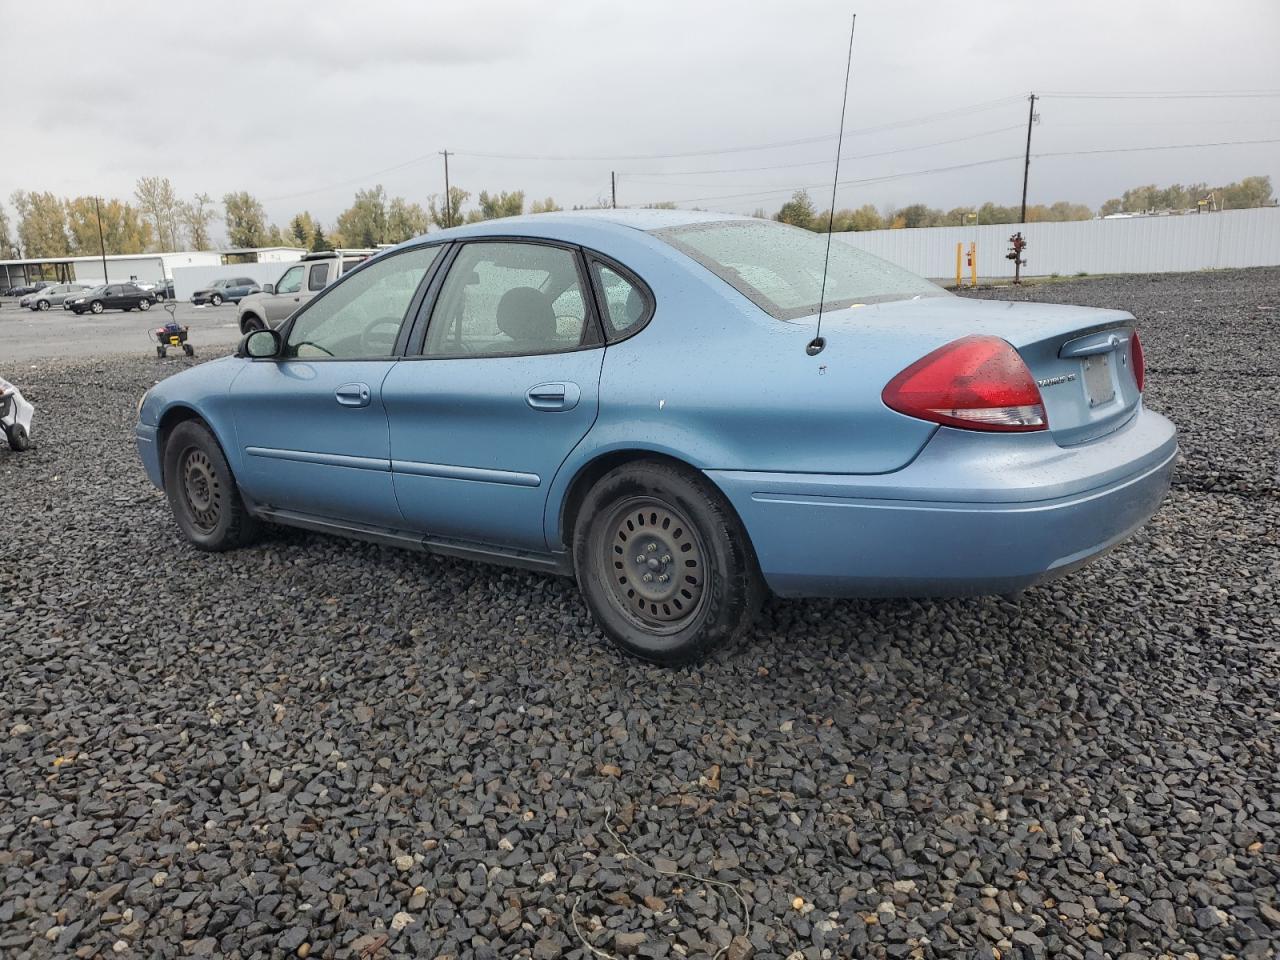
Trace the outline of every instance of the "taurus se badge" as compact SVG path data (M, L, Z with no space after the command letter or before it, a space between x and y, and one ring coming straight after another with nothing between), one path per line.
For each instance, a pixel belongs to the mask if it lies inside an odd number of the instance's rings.
M1075 381L1077 377L1075 373L1041 379L1037 380L1037 385L1043 388L1069 382Z

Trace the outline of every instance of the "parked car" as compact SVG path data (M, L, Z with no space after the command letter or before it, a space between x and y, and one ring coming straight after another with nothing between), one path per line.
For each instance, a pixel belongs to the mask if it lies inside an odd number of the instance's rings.
M61 306L68 297L88 289L87 285L79 284L53 284L26 296L20 302L20 306L24 306L34 311L47 311L53 306Z
M172 279L166 279L158 282L153 288L152 291L159 300L174 299L174 283Z
M28 284L10 287L5 293L6 296L17 297L25 296L51 285L51 281L45 281L41 280Z
M1125 311L964 299L844 243L834 243L824 281L824 236L773 222L697 211L603 211L494 220L422 237L373 258L306 303L281 327L246 334L233 358L188 369L152 388L139 402L137 447L151 480L165 490L180 531L200 550L226 550L251 541L261 520L575 576L602 631L627 651L664 664L691 660L746 632L766 590L790 597L1009 594L1069 572L1127 538L1153 514L1166 494L1177 450L1174 427L1143 404L1144 364L1134 317Z
M247 277L236 277L234 278L222 278L215 281L206 288L195 291L190 298L190 302L197 305L208 304L219 306L225 301L238 303L247 296L258 292L262 289L256 281Z
M287 268L276 283L264 285L262 292L241 301L238 312L238 321L242 333L271 326L277 326L318 293L373 254L373 250L340 250L307 255Z
M127 312L136 308L144 311L149 310L155 300L154 296L133 283L100 285L77 296L68 298L71 310L78 315L88 312L99 314L106 310L122 310Z

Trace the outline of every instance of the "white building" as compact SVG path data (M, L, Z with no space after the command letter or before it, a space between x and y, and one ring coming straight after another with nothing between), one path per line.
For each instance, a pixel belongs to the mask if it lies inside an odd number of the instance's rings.
M217 267L230 264L277 264L299 260L306 251L299 247L267 247L213 251L185 251L141 254L113 255L102 256L78 256L0 260L0 290L42 279L60 282L73 282L91 285L132 280L156 282L174 278L174 269L193 267Z

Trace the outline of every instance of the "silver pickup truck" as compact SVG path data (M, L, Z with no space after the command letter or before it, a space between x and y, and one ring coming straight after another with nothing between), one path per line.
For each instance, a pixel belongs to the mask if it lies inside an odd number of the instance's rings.
M288 267L276 282L264 284L261 292L250 295L241 300L238 307L238 322L242 334L253 330L278 326L304 304L338 278L377 251L369 249L344 249L329 252L308 254Z

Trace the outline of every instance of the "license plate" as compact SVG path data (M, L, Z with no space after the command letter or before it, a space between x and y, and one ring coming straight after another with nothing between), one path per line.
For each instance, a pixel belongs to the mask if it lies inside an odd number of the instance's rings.
M1083 358L1083 377L1090 406L1095 407L1112 401L1115 396L1115 386L1111 371L1108 353Z

